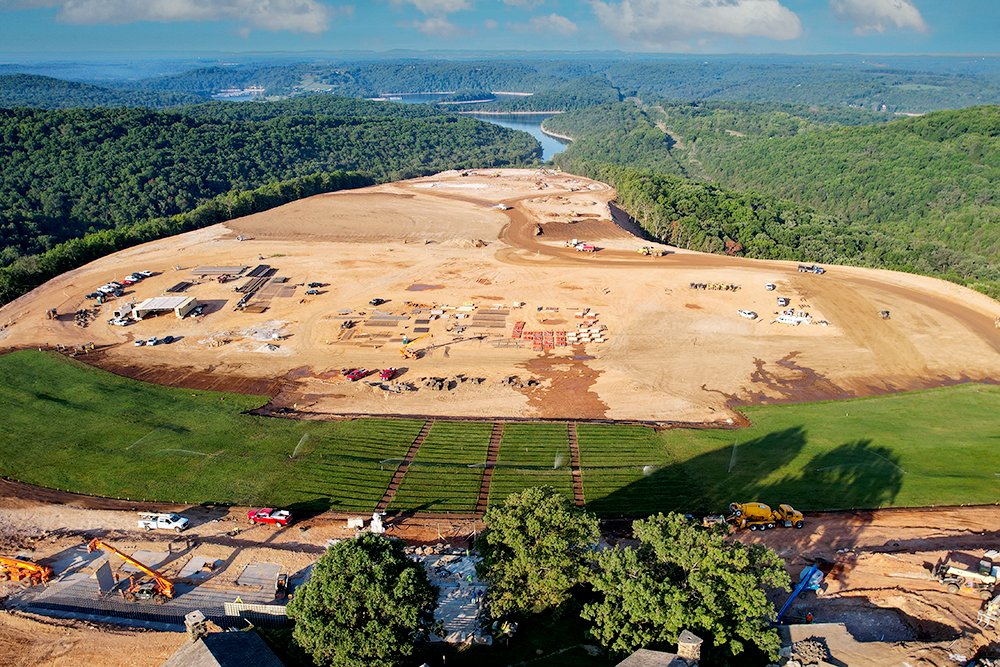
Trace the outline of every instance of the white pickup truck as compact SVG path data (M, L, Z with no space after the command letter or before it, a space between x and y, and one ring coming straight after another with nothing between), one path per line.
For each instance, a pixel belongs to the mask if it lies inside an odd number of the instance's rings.
M177 514L169 513L141 513L138 522L138 527L147 530L162 529L173 530L179 533L188 528L190 523L189 519Z

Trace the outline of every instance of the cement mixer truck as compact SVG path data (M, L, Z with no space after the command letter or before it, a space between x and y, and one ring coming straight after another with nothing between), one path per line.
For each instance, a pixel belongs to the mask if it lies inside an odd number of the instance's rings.
M803 514L787 504L780 504L776 510L765 504L757 502L739 503L730 503L730 516L726 519L738 528L748 528L752 531L761 531L775 528L777 526L793 527L799 529L803 528L804 524Z

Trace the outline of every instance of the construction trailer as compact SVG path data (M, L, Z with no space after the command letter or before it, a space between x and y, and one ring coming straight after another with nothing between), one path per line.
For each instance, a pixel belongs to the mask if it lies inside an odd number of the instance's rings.
M188 296L162 296L147 299L133 306L130 315L138 321L148 316L173 311L176 316L181 319L185 317L201 304L196 298Z

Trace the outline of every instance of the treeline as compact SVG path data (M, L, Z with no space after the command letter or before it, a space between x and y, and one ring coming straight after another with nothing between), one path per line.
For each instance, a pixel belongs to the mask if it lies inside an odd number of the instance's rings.
M980 257L968 257L945 246L940 240L911 237L886 229L851 222L839 217L822 214L795 202L749 191L733 191L711 184L647 170L638 170L627 167L568 160L559 163L565 169L610 183L617 190L619 203L653 236L666 243L687 249L755 258L856 265L934 275L966 285L1000 299L1000 265Z
M515 58L492 60L391 59L348 62L338 61L281 64L265 63L196 69L190 72L140 81L134 85L152 90L207 94L229 86L263 85L269 95L284 95L311 90L326 90L342 95L366 97L395 92L488 91L499 90L564 95L576 87L575 97L611 101L603 96L612 90L622 98L636 96L642 99L719 100L863 108L872 111L908 111L919 112L1000 102L1000 61L994 58L972 60L955 58L882 57L878 66L861 57L742 56L652 57L563 59ZM538 109L537 99L503 100L505 110Z
M266 210L308 196L375 184L373 179L360 173L339 171L311 175L266 185L251 191L235 191L214 198L185 213L121 226L88 234L56 245L43 253L18 259L10 265L0 268L0 306L40 285L53 277L111 253L136 245L173 235L209 226L235 218Z
M1000 102L1000 58L882 57L877 65L864 58L851 56L709 56L687 57L680 56L532 58L454 60L399 58L359 60L313 59L308 62L267 61L195 68L183 73L101 85L133 96L144 90L160 95L174 93L206 99L223 88L263 86L268 96L288 96L322 91L350 97L375 97L386 93L462 91L510 91L535 93L532 97L498 99L494 111L570 109L628 98L697 101L732 101L866 109L886 116L895 111L922 112ZM87 106L93 92L65 90L62 98L42 96L24 104Z
M166 217L189 211L213 197L235 190L249 190L273 182L329 171L359 171L376 180L397 180L455 167L481 167L529 164L540 158L541 148L530 135L424 106L369 102L323 95L269 103L209 103L168 111L116 108L62 110L0 109L0 238L0 266L9 264L21 256L42 253L71 238L152 218Z
M766 216L773 207L754 203L753 216L737 205L732 213L754 224L734 227L725 210L667 206L642 208L643 217L653 215L653 233L666 233L654 216L671 218L670 240L686 247L711 251L725 250L727 241L739 244L750 257L850 263L935 275L968 285L995 297L1000 294L1000 108L984 107L860 127L832 127L813 122L795 112L664 104L631 109L624 105L567 114L546 121L546 127L572 135L576 141L555 160L565 170L595 169L596 164L642 167L667 178L658 184L666 193L652 198L667 203L679 192L690 201L741 198L740 192L765 193L786 212L794 210L793 223L783 214L773 221ZM677 223L690 214L709 216L697 231L693 220ZM674 181L669 175L694 177L704 182ZM722 187L714 188L703 181L714 181ZM666 139L659 143L654 128ZM762 195L746 194L754 202Z
M163 108L196 103L202 101L199 97L175 91L131 90L121 90L44 76L25 74L0 75L0 107L35 107L51 109L86 107L113 106Z

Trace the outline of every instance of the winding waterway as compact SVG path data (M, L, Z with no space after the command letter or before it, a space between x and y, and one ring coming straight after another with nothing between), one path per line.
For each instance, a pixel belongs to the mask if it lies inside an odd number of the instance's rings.
M553 114L506 114L502 115L488 114L467 114L473 117L508 128L527 132L533 136L540 142L543 152L543 161L549 161L555 155L566 149L567 142L548 135L542 132L541 123Z
M511 129L528 132L540 142L543 151L542 160L548 161L566 148L568 142L545 134L541 129L542 122L554 114L548 113L491 114L469 113L468 115L478 119ZM388 100L411 104L421 103L428 104L433 104L449 93L395 93L387 96Z

